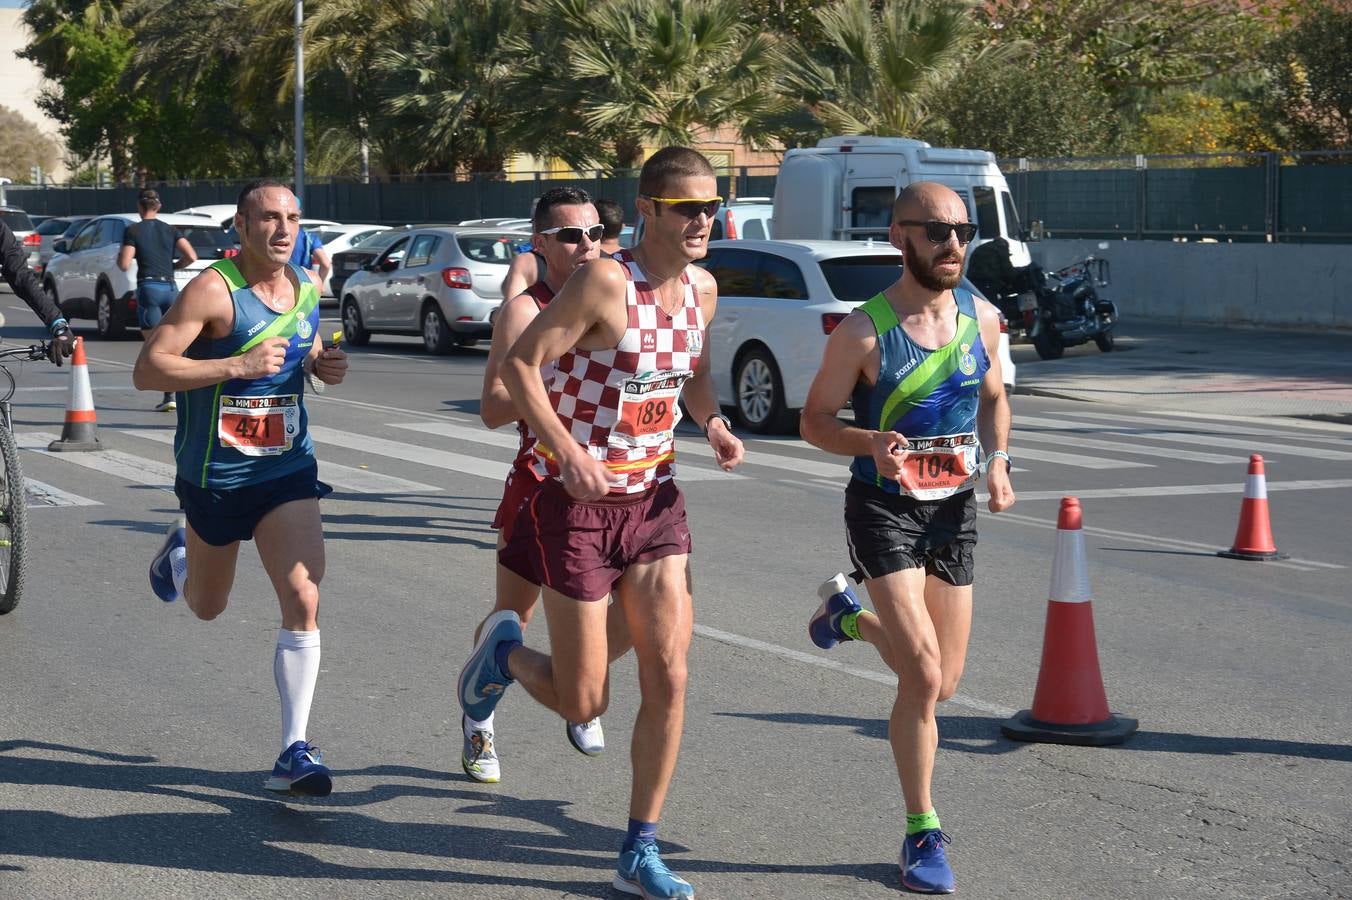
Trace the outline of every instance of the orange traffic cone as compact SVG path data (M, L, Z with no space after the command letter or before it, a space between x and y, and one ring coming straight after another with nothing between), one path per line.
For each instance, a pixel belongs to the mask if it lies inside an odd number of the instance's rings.
M48 451L91 451L104 449L97 436L96 417L82 337L77 337L74 352L71 360L72 376L70 394L61 438L48 444Z
M1109 711L1099 666L1082 528L1082 512L1078 499L1065 496L1059 512L1050 595L1046 619L1041 665L1032 710L1022 710L1000 726L1005 737L1018 740L1083 745L1119 744L1136 731L1138 720L1115 716Z
M1261 455L1253 454L1250 459L1239 523L1232 548L1227 551L1219 551L1218 555L1226 558L1263 561L1289 558L1287 554L1280 553L1275 547L1271 530L1267 497L1264 463Z

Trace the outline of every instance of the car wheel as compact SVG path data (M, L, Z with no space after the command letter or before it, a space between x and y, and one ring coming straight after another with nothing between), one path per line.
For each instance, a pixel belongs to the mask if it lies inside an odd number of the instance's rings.
M1040 358L1044 360L1058 359L1063 355L1065 347L1060 338L1055 332L1048 328L1032 338L1034 348Z
M421 331L425 348L430 354L444 354L448 353L454 341L452 333L437 304L429 301L424 304L421 318L422 326Z
M118 310L110 289L105 285L100 285L96 292L96 310L97 332L100 337L104 339L114 340L123 337L125 328L123 320L122 311Z
M353 346L364 346L368 344L371 336L370 332L363 325L359 308L354 298L350 296L343 300L341 315L345 342Z
M1114 337L1112 331L1100 333L1094 337L1094 341L1100 350L1105 353L1110 352L1114 349Z
M733 382L736 396L735 412L739 425L755 433L778 433L789 429L789 415L785 405L782 379L770 352L761 346L742 353L735 366Z

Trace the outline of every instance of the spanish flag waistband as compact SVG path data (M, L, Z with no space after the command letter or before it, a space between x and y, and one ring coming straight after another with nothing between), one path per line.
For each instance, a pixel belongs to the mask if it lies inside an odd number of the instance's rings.
M673 447L668 450L657 455L636 460L600 460L610 472L625 473L640 471L674 461L676 455ZM555 456L550 449L537 439L534 449L535 454L546 461L557 463Z

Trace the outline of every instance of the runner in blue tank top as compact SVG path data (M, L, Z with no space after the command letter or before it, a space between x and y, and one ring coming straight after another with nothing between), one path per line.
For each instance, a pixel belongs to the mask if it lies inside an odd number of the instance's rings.
M971 619L977 485L983 449L990 511L1001 512L1014 504L1007 449L1010 414L997 357L998 311L959 287L965 248L976 232L961 197L937 183L913 183L894 204L890 240L904 255L902 278L852 313L829 337L822 365L802 410L802 437L826 451L854 457L844 503L849 553L877 613L864 611L842 574L818 589L822 602L809 622L809 636L823 650L848 639L869 641L898 676L898 690L888 727L908 815L899 863L903 886L924 893L951 893L955 883L943 849L947 841L931 801L931 776L938 743L935 704L953 695L964 666ZM852 398L856 425L841 423L836 414Z
M337 346L324 350L318 332L318 291L315 275L288 263L299 228L299 210L293 193L279 181L261 180L246 186L239 196L235 222L242 248L236 260L222 259L193 279L147 339L133 371L136 388L177 392L178 425L174 442L177 475L175 490L185 514L170 525L165 542L149 569L152 589L165 602L181 597L196 616L209 621L224 612L234 579L239 543L256 538L261 561L278 594L282 621L274 656L274 674L281 700L283 749L264 788L281 793L326 797L332 789L331 774L305 734L321 657L316 608L325 565L318 499L331 490L319 480L303 400L307 373L327 384L340 384L347 371L346 355Z

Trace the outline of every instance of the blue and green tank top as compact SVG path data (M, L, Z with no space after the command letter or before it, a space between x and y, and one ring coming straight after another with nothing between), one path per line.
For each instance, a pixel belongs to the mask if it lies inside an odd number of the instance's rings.
M872 456L856 456L851 465L852 476L891 493L904 493L922 500L940 499L964 490L977 480L978 447L975 432L980 386L991 362L980 336L974 298L967 290L954 289L958 320L954 337L942 347L930 350L910 339L886 297L880 293L857 308L872 320L877 334L880 357L879 374L874 386L861 382L852 394L856 426L870 430L895 431L907 437L911 449L903 469L903 484L880 477Z
M232 260L222 259L209 267L226 281L231 293L235 321L230 334L220 339L198 338L185 353L191 359L217 359L242 355L262 341L276 336L289 339L282 371L260 379L233 379L217 384L178 393L175 450L178 477L201 488L228 489L275 480L307 467L315 458L303 401L305 381L303 362L313 346L319 322L319 296L316 287L299 267L289 266L293 280L298 286L294 309L281 313L275 312L253 292Z

